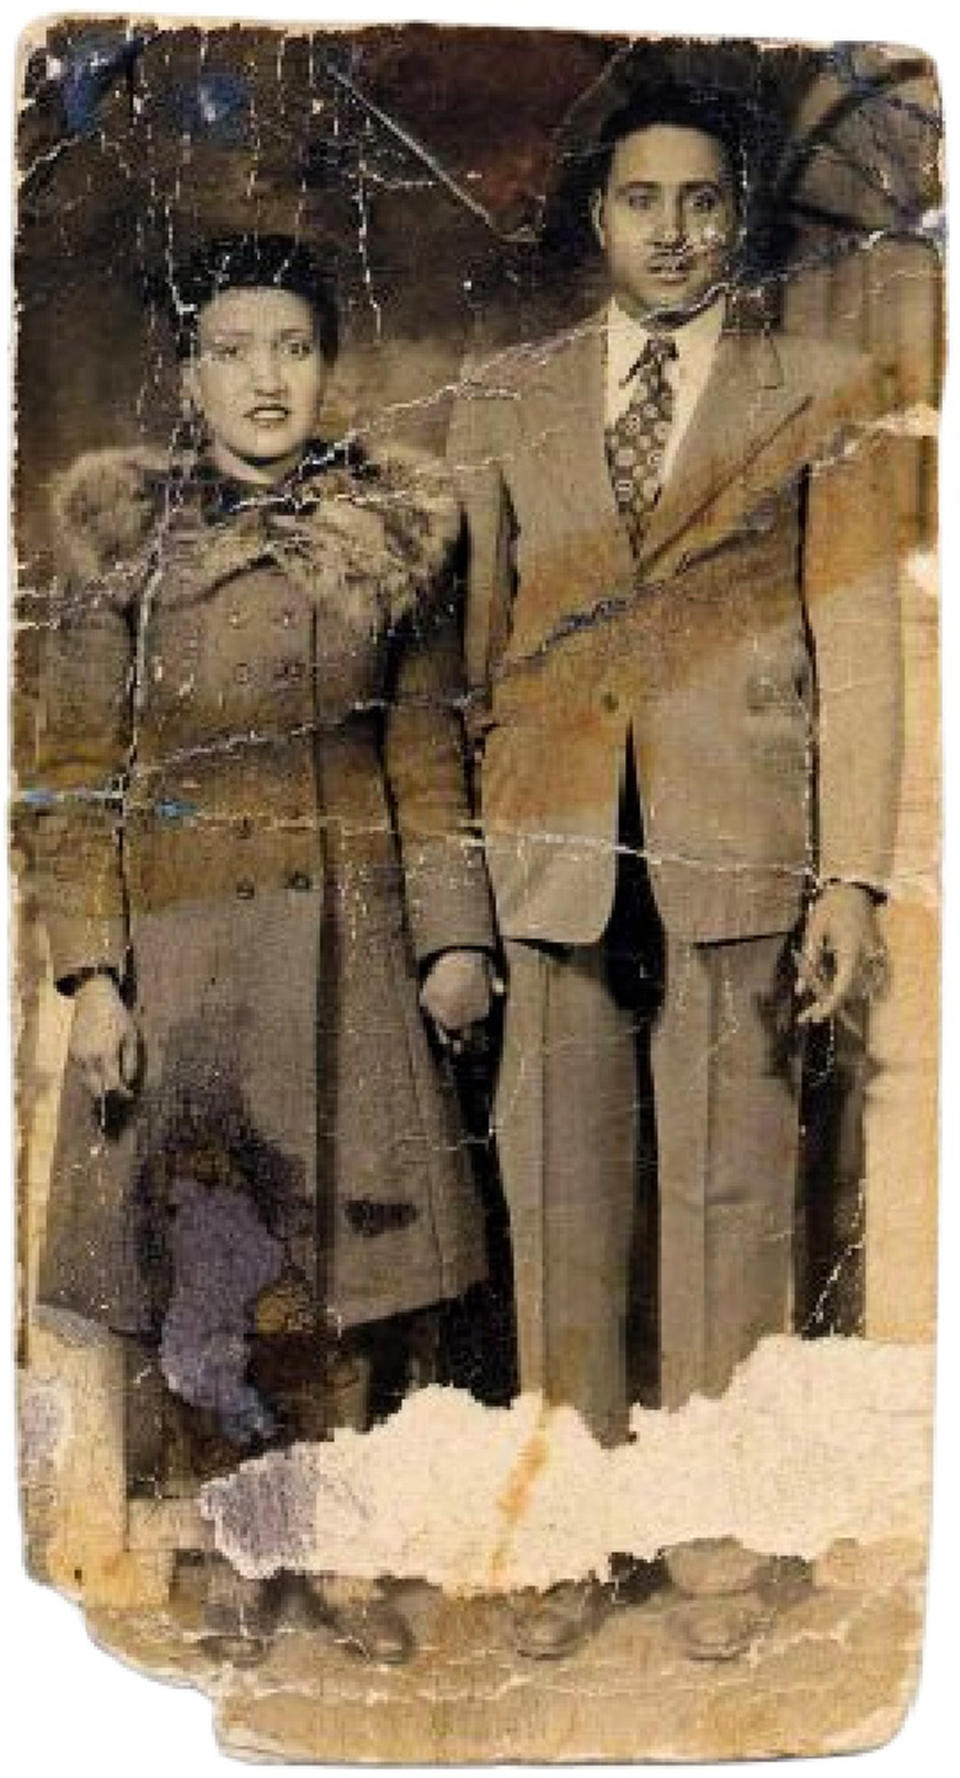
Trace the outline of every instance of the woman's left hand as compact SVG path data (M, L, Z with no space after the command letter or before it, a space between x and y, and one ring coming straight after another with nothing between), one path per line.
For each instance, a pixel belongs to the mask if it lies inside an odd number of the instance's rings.
M482 1022L489 1016L493 993L503 991L496 978L492 958L481 950L450 950L440 954L430 966L419 995L421 1007L434 1024L441 1039L455 1040L471 1026Z

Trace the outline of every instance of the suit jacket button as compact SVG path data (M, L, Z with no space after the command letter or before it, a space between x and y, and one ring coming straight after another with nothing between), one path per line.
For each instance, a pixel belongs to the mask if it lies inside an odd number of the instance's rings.
M253 882L249 879L240 879L236 885L236 894L239 899L244 900L248 900L253 898L255 894L255 887Z
M616 695L611 691L607 690L602 694L601 701L601 705L604 711L610 714L616 713L619 708L619 701Z
M306 872L298 870L291 873L287 880L287 885L290 890L303 893L309 891L312 886L312 879Z

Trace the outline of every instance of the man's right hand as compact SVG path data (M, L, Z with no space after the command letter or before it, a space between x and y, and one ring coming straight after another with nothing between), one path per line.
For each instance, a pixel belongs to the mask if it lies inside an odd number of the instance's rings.
M139 1034L136 1022L125 1005L113 977L105 973L88 977L76 991L68 1052L79 1067L85 1084L93 1098L100 1100L112 1093L128 1098L132 1096L139 1066Z

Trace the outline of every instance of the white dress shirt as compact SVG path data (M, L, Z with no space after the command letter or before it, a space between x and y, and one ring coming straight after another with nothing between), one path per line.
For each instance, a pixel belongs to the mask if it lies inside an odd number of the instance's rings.
M671 433L664 456L662 474L666 480L708 378L724 322L724 302L720 297L671 333L677 349L677 357L665 368L674 393L674 407ZM630 402L637 363L652 332L628 314L613 297L608 306L605 405L605 424L610 426L625 412Z

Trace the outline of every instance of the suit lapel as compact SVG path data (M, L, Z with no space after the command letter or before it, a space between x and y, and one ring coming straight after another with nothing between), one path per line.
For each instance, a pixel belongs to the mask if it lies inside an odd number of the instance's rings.
M571 442L587 508L604 521L616 526L627 537L616 502L607 461L605 418L606 310L592 318L579 343L577 357L570 363L568 373L576 390L575 401L579 409L579 423L576 435Z
M809 405L810 395L802 386L785 380L778 354L766 336L729 330L722 334L711 371L667 479L644 540L640 565L644 570L705 515L715 500L745 471L793 418Z
M555 357L544 366L527 418L530 437L542 444L546 503L564 500L563 524L568 529L572 521L597 539L597 562L607 591L633 585L636 566L630 541L616 504L606 456L605 415L606 309L591 317L558 344Z
M595 540L598 575L609 594L635 586L638 573L660 572L669 548L695 532L702 534L714 504L809 405L812 397L802 383L786 379L775 345L764 335L728 329L721 338L708 379L672 466L646 536L638 566L616 502L607 464L605 428L605 339L606 309L549 346L548 354L525 394L525 430L542 462L546 506L562 501L564 528L580 524Z

